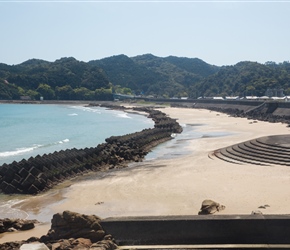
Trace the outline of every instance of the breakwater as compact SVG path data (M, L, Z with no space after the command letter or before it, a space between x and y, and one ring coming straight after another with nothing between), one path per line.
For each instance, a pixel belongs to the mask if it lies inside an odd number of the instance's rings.
M168 117L162 112L149 108L134 108L135 111L146 112L151 119L155 122L154 128L141 130L142 131L121 136L114 136L107 138L105 143L100 144L95 147L80 149L73 148L56 152L49 154L40 155L9 164L3 164L0 168L0 189L3 193L10 194L16 193L25 194L35 194L44 191L65 180L90 171L105 171L115 168L126 167L129 162L141 161L148 152L155 146L171 138L172 133L180 133L182 130L181 126L175 120ZM116 107L120 109L126 110L124 107ZM110 108L117 108L114 106L110 106Z

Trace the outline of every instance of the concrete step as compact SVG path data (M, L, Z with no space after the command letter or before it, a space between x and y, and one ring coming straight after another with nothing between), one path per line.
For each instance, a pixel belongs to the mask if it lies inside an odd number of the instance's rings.
M258 138L257 137L256 141L261 144L263 144L269 146L273 148L276 148L280 150L284 150L289 152L290 150L290 135L286 134L288 135L267 136Z
M259 165L279 165L290 166L290 135L278 135L276 136L267 136L247 141L220 149L213 151L209 155L228 162L237 164L238 162L243 163L247 163Z
M266 150L269 149L267 150L272 150L280 152L290 152L290 148L288 151L287 149L283 147L283 148L267 144L263 143L262 144L260 140L259 142L256 138L255 140L251 140L250 143L255 146Z
M227 155L221 153L220 150L215 150L217 151L214 151L212 155L219 159L229 162L229 163L238 164L240 165L244 163L239 160L236 160L227 156Z
M289 155L290 158L290 152L278 150L278 149L271 147L267 146L265 147L264 148L262 144L255 144L255 140L251 140L253 141L247 141L242 144L249 149L258 150L261 152L277 154Z
M233 159L237 161L239 161L245 163L259 165L267 165L267 164L260 161L256 160L251 157L246 157L242 154L234 151L232 148L233 147L226 147L228 148L221 149L221 154L223 154L223 155Z
M232 150L238 153L243 157L248 159L252 159L259 160L259 161L271 164L288 165L290 165L290 157L284 157L281 155L278 156L273 154L269 154L258 152L257 152L246 150L245 150L242 145L244 144L241 144L237 145L231 146Z
M226 148L227 152L240 158L251 162L260 162L260 165L268 165L272 164L279 165L289 165L290 167L290 163L281 160L273 159L272 161L271 157L267 157L267 156L262 154L260 155L255 154L251 154L248 152L243 151L236 145L231 147Z

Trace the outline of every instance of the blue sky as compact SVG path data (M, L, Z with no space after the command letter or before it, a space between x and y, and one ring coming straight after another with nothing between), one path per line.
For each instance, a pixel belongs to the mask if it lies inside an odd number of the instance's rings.
M84 1L28 1L22 0L16 1L10 0L4 1L0 0L0 30L1 34L0 61L9 65L18 64L33 58L54 61L63 57L74 57L78 60L86 62L115 55L124 54L130 57L150 53L157 56L164 57L171 55L175 56L201 59L207 63L220 66L225 65L233 65L241 61L254 61L262 63L269 61L279 62L290 61L290 1L153 1Z

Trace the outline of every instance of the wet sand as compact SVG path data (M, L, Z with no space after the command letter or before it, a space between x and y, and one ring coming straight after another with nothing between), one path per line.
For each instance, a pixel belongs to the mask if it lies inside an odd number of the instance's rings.
M289 184L290 178L290 168L285 166L260 166L249 164L239 165L208 157L209 152L227 146L262 136L284 134L289 134L290 130L285 124L278 123L258 122L244 118L234 118L224 114L206 110L175 108L165 108L161 111L167 113L170 117L178 119L179 123L193 128L192 133L197 131L204 136L197 138L191 138L183 145L177 144L178 147L182 147L187 154L169 159L164 159L145 161L141 163L133 164L128 168L105 173L99 173L91 177L85 177L82 181L72 182L70 187L59 189L61 196L46 198L45 203L43 197L33 197L34 201L37 201L38 211L33 211L36 203L27 202L24 208L35 218L68 210L86 214L94 214L103 218L115 216L176 215L197 215L203 199L212 199L226 206L226 209L215 214L251 214L252 211L259 210L264 214L289 214L290 194ZM270 205L264 209L258 207L258 206ZM172 147L172 154L176 151Z
M35 228L28 231L21 231L10 233L4 233L0 235L0 244L5 242L9 242L16 241L26 240L30 237L34 236L35 237L40 237L43 235L47 234L47 233L50 228L50 223L46 223L37 225L36 226Z

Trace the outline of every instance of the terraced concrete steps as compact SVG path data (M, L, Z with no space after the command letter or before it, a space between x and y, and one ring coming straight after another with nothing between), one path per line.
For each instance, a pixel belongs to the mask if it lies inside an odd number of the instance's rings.
M276 135L270 136L262 137L240 143L216 150L210 153L210 156L232 163L239 164L244 164L267 165L281 165L290 166L290 135Z

